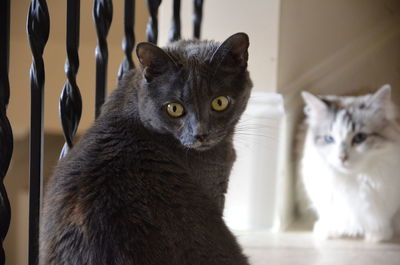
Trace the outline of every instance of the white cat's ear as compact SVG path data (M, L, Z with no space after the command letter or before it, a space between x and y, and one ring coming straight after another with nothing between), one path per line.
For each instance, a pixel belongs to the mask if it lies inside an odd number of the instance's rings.
M143 69L144 75L147 81L151 81L151 79L165 72L168 68L172 66L176 66L176 65L172 58L163 50L157 46L147 42L142 42L137 45L136 49L136 53L140 63Z
M236 33L223 42L214 53L211 59L211 63L215 65L219 69L225 72L234 73L240 71L244 71L247 67L248 56L249 38L247 34L243 33Z
M373 115L382 115L386 117L386 118L390 120L392 119L396 119L397 115L397 112L391 99L391 86L387 84L381 87L378 91L373 94L369 100L368 105L370 109L373 113Z
M385 106L391 102L391 87L389 84L385 84L376 92L373 95L370 101L373 104L378 104L382 106Z
M328 107L325 102L316 96L308 92L304 91L303 90L301 94L306 105L304 110L306 115L310 116L311 115L316 116L320 116L326 113L328 109Z

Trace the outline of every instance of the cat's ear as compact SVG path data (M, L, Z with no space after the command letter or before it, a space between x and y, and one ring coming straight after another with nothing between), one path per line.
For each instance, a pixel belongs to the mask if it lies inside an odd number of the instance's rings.
M143 69L144 76L149 83L154 77L166 72L170 67L176 66L176 65L172 58L163 50L157 46L147 42L142 42L137 45L136 49L136 53L140 63Z
M376 104L382 106L386 106L391 103L391 86L388 84L384 84L379 90L373 94L371 100L370 98L370 103L372 104Z
M243 33L236 33L223 42L214 53L211 58L211 63L217 68L225 72L233 73L246 70L247 66L248 56L249 38L247 34Z
M369 100L368 105L369 109L373 112L373 115L382 115L388 119L396 119L397 113L396 109L393 104L391 98L391 86L387 84L381 87L378 91L373 94Z
M303 90L301 94L303 98L303 99L306 104L304 111L307 116L311 116L320 117L328 112L328 107L326 103L322 100L316 96L308 92L304 91Z

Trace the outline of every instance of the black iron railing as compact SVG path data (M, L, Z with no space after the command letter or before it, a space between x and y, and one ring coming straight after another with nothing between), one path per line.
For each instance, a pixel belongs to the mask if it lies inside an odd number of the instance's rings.
M95 0L94 4L93 13L96 28L98 43L95 54L96 54L96 75L95 116L98 117L101 107L104 102L106 94L107 77L108 59L108 48L106 39L111 25L113 14L113 6L111 0Z
M43 168L43 120L45 73L43 54L49 36L50 20L46 0L31 0L28 12L27 25L28 38L32 53L32 64L30 72L31 88L31 119L30 142L29 205L29 265L38 265L39 240L39 221L42 198ZM0 240L0 265L5 265L5 255L2 245L9 227L11 215L11 211L5 187L3 182L9 167L13 148L13 139L11 127L6 114L10 93L8 75L9 67L10 17L10 0L0 0L0 7ZM65 138L65 144L61 152L60 158L64 157L73 146L73 139L77 131L82 112L82 101L80 91L76 79L79 67L79 54L80 0L67 0L67 28L66 41L67 59L65 70L67 79L62 91L59 105L61 122ZM96 49L96 94L95 113L97 118L106 95L107 71L108 59L107 36L112 22L113 12L112 0L94 0L93 15L98 41ZM134 22L135 18L135 0L124 0L124 30L125 34L123 44L124 57L121 63L118 73L119 80L129 70L135 67L132 58L132 54L135 44ZM150 15L146 30L148 41L157 44L158 34L158 10L161 4L161 0L146 0ZM181 35L180 8L181 0L173 0L173 15L169 38L171 42L180 39ZM193 38L200 38L200 31L202 15L203 0L193 0L194 8L193 21L194 25Z
M133 50L135 45L134 24L135 12L135 0L125 0L124 5L124 31L125 35L124 39L122 43L123 49L125 56L120 66L118 74L118 78L121 79L124 73L131 69L135 67L133 62L132 55Z
M203 0L193 0L194 4L193 24L194 25L193 30L193 37L199 39L200 37L201 29L201 25L203 13Z
M78 51L79 47L80 25L80 0L68 0L67 5L67 29L66 40L67 60L65 68L67 77L67 80L63 88L60 98L59 106L61 122L66 142L61 153L60 158L64 157L73 145L73 139L75 135L81 118L82 110L82 99L76 79L79 67L79 58Z
M180 13L181 1L179 0L174 0L173 3L173 17L171 26L170 31L169 40L171 41L175 41L180 39L181 37L181 22Z
M32 52L33 58L30 74L31 86L31 120L30 143L30 165L29 198L29 264L38 264L38 252L39 220L41 204L43 177L42 179L43 165L43 118L44 96L45 72L43 57L43 52L49 36L50 24L50 20L47 5L45 0L32 0L29 8L28 15L27 28L28 38Z
M147 35L147 38L149 42L156 44L158 39L158 10L161 3L161 0L147 0L147 3L149 11L150 16L148 22L146 31Z
M8 76L9 68L10 16L10 0L4 0L0 2L0 238L1 242L0 249L0 264L5 264L5 253L2 245L8 231L10 223L11 213L10 205L5 187L3 182L9 167L13 149L13 137L11 127L8 119L6 113L7 106L9 101L10 91Z

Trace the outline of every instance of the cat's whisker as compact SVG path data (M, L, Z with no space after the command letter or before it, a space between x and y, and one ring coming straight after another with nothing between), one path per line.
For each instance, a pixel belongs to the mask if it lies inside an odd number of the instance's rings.
M252 137L259 138L265 138L271 140L277 140L277 137L271 135L261 134L244 133L235 133L236 136Z
M256 128L237 128L236 127L235 132L246 132L259 134L272 133L276 132L276 127L275 129L269 128L260 129Z
M236 128L244 128L261 129L276 129L276 128L278 124L274 125L270 124L266 124L252 123L241 123L237 125Z

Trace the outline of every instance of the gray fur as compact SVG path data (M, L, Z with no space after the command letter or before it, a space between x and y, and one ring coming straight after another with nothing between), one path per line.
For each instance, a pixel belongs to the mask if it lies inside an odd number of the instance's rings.
M231 141L234 128L246 106L252 84L246 69L248 38L243 32L232 36L222 44L204 41L182 41L169 45L163 50L150 44L139 44L137 50L143 69L128 72L108 99L94 125L64 159L59 164L48 186L41 224L41 237L40 264L109 265L117 264L132 265L201 265L244 265L248 263L234 237L226 226L222 218L223 203L231 168L236 156ZM182 118L169 118L165 110L165 103L178 101L185 106L186 112ZM219 96L229 96L232 100L228 109L218 113L210 109L211 100ZM195 139L200 129L204 137L202 142Z

